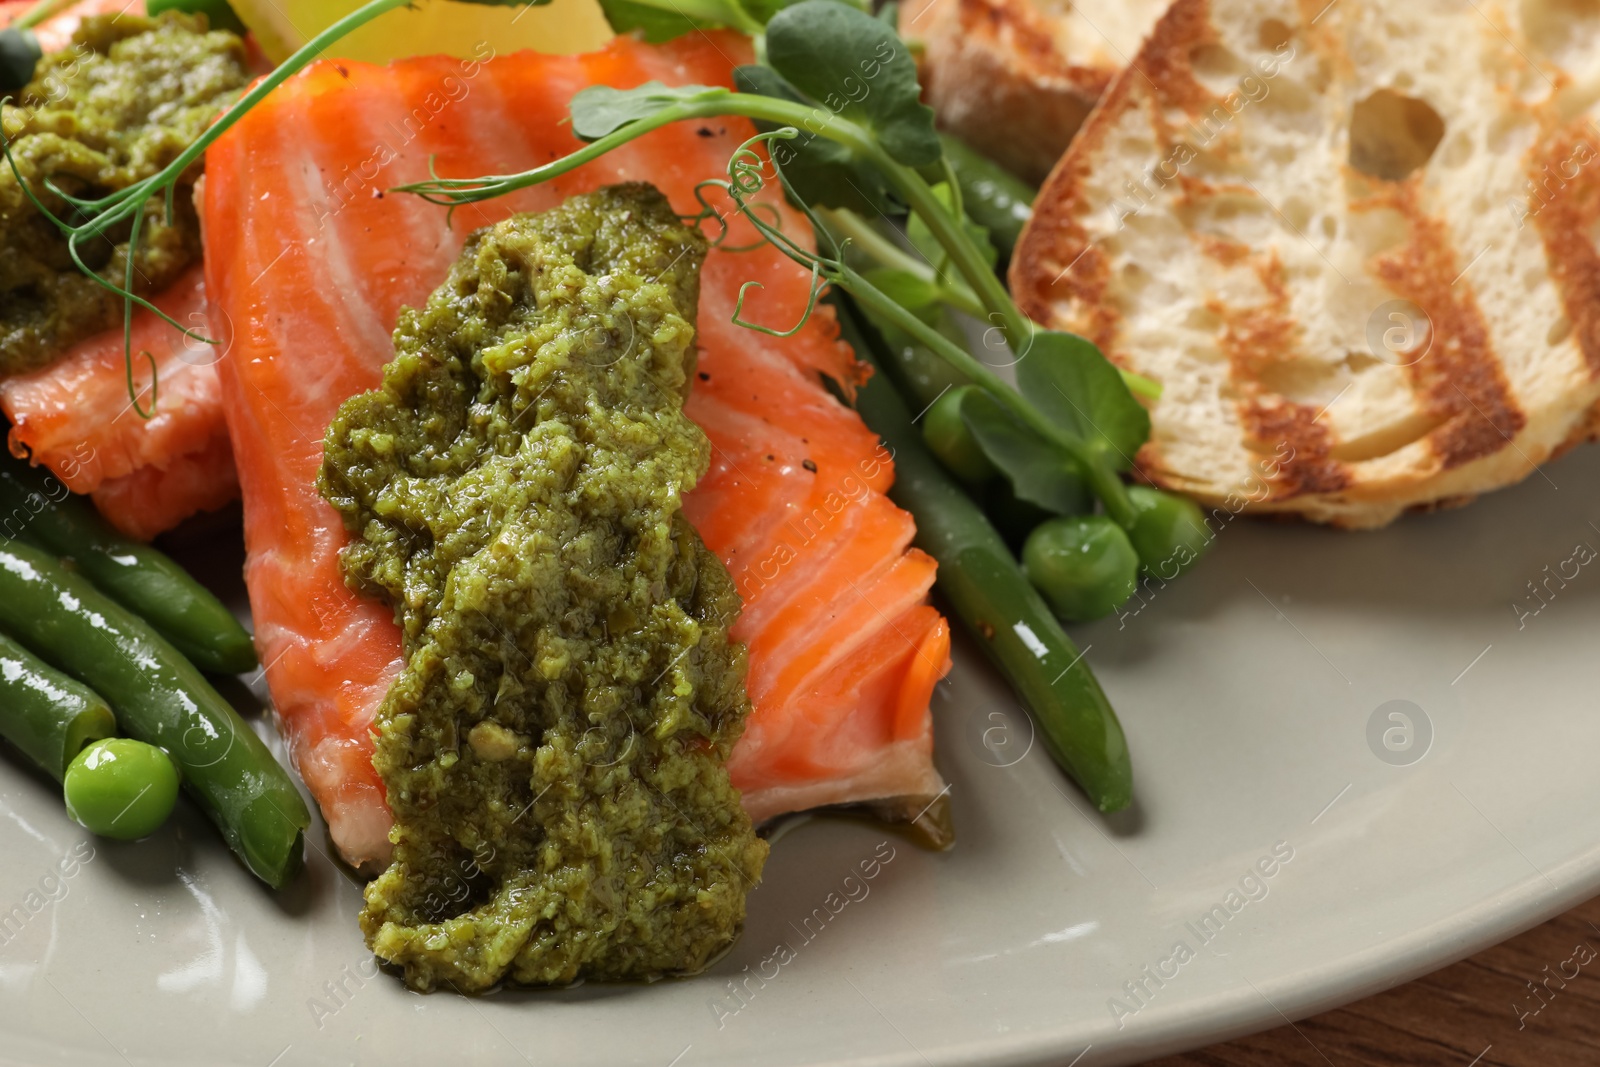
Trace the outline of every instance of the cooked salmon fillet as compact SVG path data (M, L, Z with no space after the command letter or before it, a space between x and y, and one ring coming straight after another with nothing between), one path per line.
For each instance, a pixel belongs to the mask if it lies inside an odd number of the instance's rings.
M239 497L238 481L229 438L223 425L204 440L197 449L172 456L165 466L145 465L119 478L105 480L91 495L95 507L117 528L134 539L149 540L195 514L218 509Z
M8 443L13 453L50 468L74 493L91 494L99 511L128 535L148 539L195 513L220 507L238 494L215 366L220 350L190 338L142 309L135 317L132 344L140 408L154 414L146 420L135 410L127 391L124 338L121 330L107 331L80 342L47 367L0 381L0 405L12 425ZM152 301L177 321L203 330L207 328L203 272L198 265ZM157 388L152 398L150 364L141 354L149 353L155 364Z
M350 537L315 488L325 429L343 400L378 383L399 309L421 304L443 278L469 232L519 211L547 210L568 195L624 180L651 180L685 213L696 212L695 183L724 174L729 156L754 130L743 121L717 120L662 129L548 185L456 211L451 229L444 210L386 188L427 177L430 155L443 176L516 172L578 148L566 124L567 100L587 84L630 86L649 80L730 85L733 62L748 58L747 41L715 33L655 46L621 38L600 52L572 58L519 53L480 62L422 57L383 66L317 64L286 84L209 150L203 208L207 280L213 313L232 322L233 343L219 366L223 399L244 496L249 588L259 648L281 729L345 859L358 865L386 860L390 819L370 758L372 716L400 665L400 638L388 608L345 587L336 555ZM947 624L926 602L935 564L910 545L912 520L885 498L893 463L856 415L825 391L821 374L848 385L860 372L826 312L785 340L730 324L740 283L759 279L744 314L786 328L806 307L808 275L770 246L747 252L712 251L702 274L698 376L687 409L714 445L712 466L684 507L705 541L728 565L745 605L734 635L749 646L752 717L729 767L753 818L816 805L938 795L944 785L933 766L929 695L949 663ZM788 233L803 232L803 219L782 208ZM736 227L730 247L751 238Z
M133 13L143 15L146 10L144 0L80 0L35 26L33 30L43 52L58 51L71 43L72 36L85 16L100 14ZM29 11L34 6L35 0L3 0L0 4L0 27L6 26Z
M74 492L92 495L96 507L123 533L146 540L199 512L215 509L238 497L238 488L214 368L220 349L189 339L147 311L135 309L132 350L149 353L155 362L158 389L152 397L149 362L136 356L135 373L140 408L156 416L143 419L129 401L122 329L109 330L75 345L49 366L0 382L0 407L12 424L8 443L11 451L51 470ZM35 27L35 33L46 52L67 47L81 20L87 15L145 10L139 0L82 0ZM197 266L153 301L180 323L205 329L203 271ZM33 6L29 0L0 3L0 25L7 24Z

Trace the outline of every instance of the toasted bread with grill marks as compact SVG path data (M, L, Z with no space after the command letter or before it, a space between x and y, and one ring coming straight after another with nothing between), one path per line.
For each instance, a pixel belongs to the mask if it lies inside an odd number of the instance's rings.
M1449 506L1527 477L1546 460L1596 433L1593 408L1600 397L1600 136L1588 113L1600 93L1594 71L1565 69L1563 55L1593 65L1589 52L1570 49L1573 23L1538 19L1537 3L1347 0L1175 0L1130 67L1115 80L1045 184L1012 262L1010 278L1019 305L1035 320L1091 337L1116 363L1162 382L1150 440L1136 459L1144 477L1228 511L1287 512L1346 527L1382 526L1407 509Z
M923 43L922 80L929 104L934 107L941 125L1030 182L1040 182L1067 146L1103 90L1133 56L1145 34L1166 7L1167 0L1125 0L1075 5L1065 0L909 0L898 21L904 36Z

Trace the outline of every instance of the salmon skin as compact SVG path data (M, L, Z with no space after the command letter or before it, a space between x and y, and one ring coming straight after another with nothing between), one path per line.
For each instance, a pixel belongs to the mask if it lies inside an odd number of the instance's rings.
M565 120L569 97L588 85L632 86L647 81L731 85L733 62L748 59L748 42L733 34L695 34L658 47L622 37L600 52L574 57L484 52L476 59L416 58L384 66L318 63L286 83L209 150L203 206L207 283L214 313L232 323L233 343L219 366L224 406L243 491L249 589L258 645L281 730L343 856L358 867L387 861L390 819L371 759L373 714L400 666L400 637L388 608L345 587L336 557L350 537L315 488L325 430L343 400L378 384L400 308L420 305L443 278L469 232L518 212L547 210L569 195L628 180L650 180L686 215L698 212L695 184L725 174L730 155L755 130L743 120L721 119L661 129L547 185L456 210L452 229L443 209L386 188L427 178L431 155L441 176L516 172L579 148ZM730 322L741 282L759 279L743 314L785 328L807 307L809 275L771 246L741 252L713 250L702 273L698 377L686 409L713 442L712 467L683 505L707 545L728 565L745 605L734 636L748 645L753 714L728 766L754 819L823 804L935 797L944 785L933 765L929 694L950 663L948 626L927 601L935 563L910 545L913 522L883 495L893 479L893 462L855 413L824 390L821 375L850 384L860 371L826 310L786 340L768 337ZM789 233L805 233L803 218L773 200ZM727 244L739 248L754 236L736 221Z

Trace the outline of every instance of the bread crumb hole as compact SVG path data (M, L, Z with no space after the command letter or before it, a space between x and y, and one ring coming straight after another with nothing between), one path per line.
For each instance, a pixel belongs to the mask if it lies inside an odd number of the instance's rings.
M1330 240L1336 238L1339 228L1337 219L1330 215L1323 215L1321 222L1321 230L1324 236Z
M1266 201L1253 195L1226 193L1197 198L1176 204L1173 213L1180 225L1191 232L1219 238L1228 243L1255 247L1268 240L1277 227L1277 216ZM1294 211L1293 205L1285 204L1285 212ZM1305 210L1302 202L1298 210ZM1304 226L1303 220L1296 225Z
M1261 47L1268 50L1275 51L1290 42L1293 37L1293 32L1289 26L1280 20L1268 18L1261 23L1258 30L1258 40Z
M1471 161L1475 154L1475 146L1472 138L1465 131L1459 131L1451 135L1440 154L1440 162L1447 168L1458 169Z
M1499 116L1488 128L1488 146L1497 155L1522 155L1532 143L1536 129L1531 116L1523 112L1509 112Z
M1370 352L1358 350L1348 350L1345 356L1344 363L1353 378L1372 367L1385 364Z
M1572 66L1574 60L1588 58L1600 44L1600 0L1522 0L1521 19L1526 35L1539 51L1566 66Z
M1530 64L1522 69L1518 76L1518 94L1524 102L1532 104L1542 103L1549 95L1552 84L1542 71Z
M1384 181L1401 181L1426 164L1444 136L1444 122L1437 112L1424 101L1383 88L1355 104L1352 110L1350 130L1350 165L1359 172Z
M1567 316L1563 315L1552 325L1547 335L1547 343L1552 347L1563 343L1570 336L1572 329L1572 322Z
M1256 380L1262 388L1295 404L1321 408L1335 398L1347 382L1347 377L1338 365L1288 356L1284 358L1266 360L1256 366Z
M1392 208L1383 207L1353 211L1348 217L1349 238L1363 258L1379 256L1399 247L1409 238L1409 231L1406 217Z
M1347 463L1358 463L1390 455L1421 439L1447 421L1448 416L1441 413L1416 412L1401 418L1395 422L1376 427L1363 434L1341 441L1328 451L1330 458ZM1393 371L1379 373L1399 373Z
M1224 46L1214 43L1207 43L1193 46L1188 54L1193 76L1215 94L1220 96L1237 90L1240 77L1249 71L1235 54Z
M1282 213L1296 231L1304 232L1309 228L1311 213L1311 207L1306 201L1298 197L1292 197L1285 200L1282 207Z

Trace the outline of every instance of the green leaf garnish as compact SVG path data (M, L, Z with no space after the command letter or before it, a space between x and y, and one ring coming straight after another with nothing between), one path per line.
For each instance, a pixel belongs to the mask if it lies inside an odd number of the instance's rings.
M650 81L629 90L620 90L604 85L590 86L572 96L569 106L574 134L583 141L596 141L628 125L651 117L666 108L682 102L698 102L728 95L728 89L698 85L669 87L658 81Z
M798 138L771 145L771 154L801 202L815 206L844 208L869 214L897 211L881 174L843 144L811 132L802 132ZM769 66L747 65L734 69L735 83L739 91L773 98L815 108L813 104ZM768 132L781 128L782 124L756 120L757 129Z
M680 11L631 0L600 0L601 8L613 30L621 35L638 29L646 41L653 44L663 43L695 30L714 28L716 23L696 19Z
M10 23L10 29L28 29L58 14L71 5L74 0L38 0L27 11Z
M1115 520L1126 526L1135 516L1117 472L1148 435L1148 417L1098 351L1084 339L1038 331L1020 312L994 274L995 252L984 231L966 218L928 108L921 104L914 61L888 23L835 0L627 0L608 0L612 18L634 18L650 32L668 33L684 25L732 25L757 34L766 18L765 66L740 68L737 93L713 85L669 86L654 81L625 91L598 85L576 94L569 105L575 134L589 143L567 156L518 174L439 178L400 188L447 207L480 201L556 178L654 129L685 120L741 114L764 127L733 154L726 178L700 182L701 216L726 226L726 219L703 195L706 185L720 189L763 238L809 269L813 279L807 309L794 326L742 323L781 336L800 328L824 285L839 285L869 313L916 344L930 348L981 390L973 404L974 432L1027 500L1061 511L1074 475L1081 474ZM35 204L68 238L69 251L78 259L79 245L126 223L137 239L148 200L164 196L170 207L172 183L211 143L286 78L315 59L328 44L406 0L371 0L318 35L252 89L156 177L101 199L67 199L75 211L70 222ZM1020 394L935 326L952 304L983 313L1019 353ZM836 239L812 208L823 205L863 210L902 205L911 212L910 237L936 260L931 267L892 249L892 242L846 211L830 217L845 233ZM775 172L785 194L812 223L820 250L783 231L770 203L754 199ZM879 267L863 275L845 262L845 247L854 241L872 250ZM133 303L160 312L124 285L98 278L79 261L80 268L125 298L127 331ZM545 0L467 0L509 6ZM134 395L130 344L128 386ZM740 322L746 284L734 320Z
M962 419L985 455L1009 480L1016 496L1056 514L1070 514L1080 507L1083 499L1082 480L1075 467L1069 467L1070 461L1049 441L1026 425L987 392L972 390L961 396L960 409Z
M1052 331L1039 331L1018 358L1016 373L1019 390L1053 422L1096 449L1115 470L1130 469L1134 456L1150 435L1150 421L1148 411L1135 399L1117 371L1091 342L1079 336Z
M752 34L759 34L768 16L782 4L770 0L748 3L737 0L600 0L602 9L613 29L619 34L641 29L647 42L661 43L693 30L730 27ZM506 2L506 0L478 0L478 2Z
M749 14L753 18L764 26L781 11L799 1L797 0L742 0L742 6Z
M943 150L935 130L932 109L921 103L915 63L906 45L888 25L864 12L833 0L804 0L777 13L766 26L767 63L793 86L831 112L867 127L887 154L897 163L916 168L938 162ZM815 121L826 122L825 113Z

